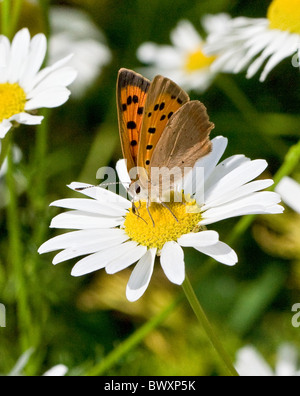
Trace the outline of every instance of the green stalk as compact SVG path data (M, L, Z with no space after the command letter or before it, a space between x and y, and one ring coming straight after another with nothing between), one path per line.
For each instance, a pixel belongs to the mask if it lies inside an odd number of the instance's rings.
M13 146L11 142L9 149L7 158L8 160L7 183L9 194L9 202L7 210L7 223L9 242L9 255L14 275L16 290L17 316L22 352L25 352L30 347L29 332L32 323L30 311L28 303L27 286L28 288L25 271L23 257L23 253L21 237L21 229L16 187L14 175Z
M2 28L1 30L2 34L8 37L9 37L10 15L10 4L11 0L3 0L2 3L2 19L1 17Z
M274 177L274 182L275 182L274 186L272 186L273 191L276 187L284 177L289 176L294 172L299 163L300 159L300 139L299 142L293 146L291 148L288 152L286 156L283 164L279 170Z
M35 187L34 191L31 197L34 209L36 216L39 220L35 228L34 239L35 243L39 246L42 242L45 234L48 228L46 221L43 221L44 218L45 208L47 205L45 201L46 191L47 185L46 164L46 160L48 144L49 125L49 121L50 109L43 109L42 114L45 117L41 124L37 127L36 134L35 154L33 168L34 166L33 184L34 182Z
M14 0L13 5L11 20L10 26L9 29L9 34L11 38L14 34L15 34L18 27L18 25L22 9L23 1L24 0Z
M219 340L202 307L195 293L190 281L187 276L182 286L185 294L199 322L203 328L211 343L218 355L220 359L223 363L225 368L228 375L237 377L239 375L234 367L230 358Z
M173 301L170 305L159 314L150 319L146 324L142 326L135 332L130 336L95 366L89 371L84 376L100 376L104 374L111 368L120 361L120 359L128 353L138 345L149 334L163 322L165 321L168 316L172 313L183 299L183 296Z

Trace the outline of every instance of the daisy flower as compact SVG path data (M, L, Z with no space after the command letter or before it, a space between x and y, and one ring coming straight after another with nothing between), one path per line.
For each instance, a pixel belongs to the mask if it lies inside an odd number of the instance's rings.
M93 22L87 13L80 10L60 6L58 7L51 7L50 12L50 21L52 33L49 42L49 62L54 63L70 51L74 54L70 62L70 66L77 70L78 75L75 81L72 85L72 97L81 98L92 85L102 71L102 68L110 62L112 58L111 52L105 43L105 38L98 28Z
M47 41L44 34L39 34L31 39L28 29L24 28L17 33L11 43L8 38L2 35L0 37L0 136L3 139L14 123L30 125L41 124L43 117L35 115L34 111L43 107L50 108L58 107L66 102L70 96L70 92L66 87L72 83L76 77L76 71L72 68L65 66L72 56L66 57L53 65L40 70L45 59L47 48Z
M203 51L204 41L195 28L188 20L183 20L178 23L176 28L172 31L170 37L172 45L158 45L151 42L147 42L141 45L137 52L138 59L143 63L152 65L142 70L142 74L147 74L150 78L158 74L164 74L188 91L195 90L199 92L203 92L209 88L215 76L210 67L215 59L215 56L206 56Z
M259 81L264 82L270 73L280 62L289 57L293 58L296 54L300 54L300 4L299 0L273 0L269 7L266 18L253 19L253 18L240 17L232 19L228 18L227 23L222 32L221 30L212 31L208 37L205 52L209 55L214 55L218 56L217 60L213 63L212 68L214 72L224 71L225 67L227 72L238 73L247 69L247 78L251 78L255 75L262 69L262 73ZM233 58L236 62L231 62Z
M281 195L283 201L296 212L300 214L300 184L298 183L294 180L288 177L284 177L281 181L276 188L276 192Z
M288 344L283 344L279 349L276 367L275 372L256 349L250 346L243 348L238 352L237 357L236 368L240 375L242 376L281 377L291 377L300 376L300 371L297 370L297 364L298 358L296 350L292 345Z
M161 265L167 278L175 284L181 285L185 279L184 247L191 247L225 265L234 266L238 260L236 253L227 245L219 240L219 235L215 230L207 230L207 226L228 218L249 214L283 213L283 208L279 205L280 199L277 193L260 191L274 184L272 180L251 181L260 175L267 167L266 161L262 160L253 161L241 155L234 156L218 164L227 146L227 139L220 137L213 139L213 150L209 155L200 160L185 179L181 202L171 200L168 204L177 221L166 207L158 203L151 203L150 210L156 227L153 227L147 208L146 202L140 202L139 217L132 211L132 202L105 189L80 183L74 183L69 186L72 190L78 191L92 199L66 199L54 202L52 206L71 209L70 212L60 214L52 219L51 228L78 230L54 238L42 245L39 250L40 254L58 250L63 250L52 260L55 265L70 259L86 256L74 265L72 276L81 276L105 268L108 274L114 274L137 262L127 286L127 297L129 301L136 301L143 295L149 285L154 268L155 258L159 255ZM203 169L205 174L204 187L193 183L194 179L193 174L199 168ZM118 164L118 172L122 181L128 176L125 161L121 160Z

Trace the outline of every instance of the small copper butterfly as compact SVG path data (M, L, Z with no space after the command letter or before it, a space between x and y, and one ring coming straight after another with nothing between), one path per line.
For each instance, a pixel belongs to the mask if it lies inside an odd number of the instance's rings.
M138 169L137 177L133 178L129 191L134 201L139 201L141 195L146 196L150 206L153 196L157 202L164 204L162 197L164 186L159 182L154 186L152 174L153 169L179 169L178 178L182 176L183 168L193 168L197 160L211 152L212 146L209 136L214 126L210 121L205 107L200 101L191 101L187 93L174 82L169 79L159 75L154 78L152 82L135 72L127 69L121 69L118 76L117 87L117 102L120 137L123 155L127 162L128 173L134 168Z

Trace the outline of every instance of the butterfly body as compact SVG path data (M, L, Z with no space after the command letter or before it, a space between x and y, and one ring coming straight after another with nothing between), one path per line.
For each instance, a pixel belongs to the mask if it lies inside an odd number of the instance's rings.
M117 99L120 136L124 159L127 161L127 168L132 181L128 190L134 201L145 200L149 202L164 202L164 192L172 190L176 182L183 177L184 168L193 168L197 160L211 152L212 147L209 137L214 124L210 122L205 106L200 101L191 101L187 93L171 80L162 76L156 76L152 82L132 71L122 68L119 73L117 87ZM171 173L173 179L165 186L165 179Z

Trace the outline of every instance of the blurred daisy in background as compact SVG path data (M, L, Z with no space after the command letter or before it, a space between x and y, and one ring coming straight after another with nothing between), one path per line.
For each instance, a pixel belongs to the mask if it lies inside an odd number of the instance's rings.
M178 24L176 28L172 31L170 37L172 45L159 45L151 42L147 42L141 45L137 52L137 57L142 63L151 65L149 67L142 69L142 73L151 78L159 74L163 74L174 81L187 91L194 90L201 93L207 90L211 84L214 78L216 73L211 70L211 65L215 60L215 56L206 56L203 51L204 41L193 25L188 20L181 20ZM221 21L218 15L216 18L220 23Z
M247 78L252 78L261 70L260 82L264 82L272 70L282 61L287 58L291 58L295 67L294 56L300 54L300 4L299 0L273 0L269 7L266 18L257 19L242 17L232 19L228 17L227 23L224 25L224 29L211 30L205 46L205 53L210 56L218 56L212 67L212 72L226 72L237 73L247 70ZM231 62L234 58L235 62ZM298 66L300 62L296 62Z
M75 80L77 72L72 67L66 66L71 57L69 55L51 66L40 70L45 59L47 48L47 41L44 34L38 34L31 39L30 34L28 29L24 28L17 33L11 43L8 38L1 34L0 39L0 138L4 138L13 125L13 123L31 125L36 125L42 123L43 117L35 115L35 110L42 108L52 108L57 107L65 103L70 95L70 91L66 88Z
M281 195L283 201L296 212L300 214L300 184L291 178L287 177L286 177L281 180L281 181L276 188L277 193Z
M111 53L105 42L104 36L93 22L89 15L83 11L66 7L58 6L60 7L52 7L50 11L50 21L52 34L50 38L49 49L49 60L53 64L70 51L74 55L69 64L78 71L78 76L72 87L72 97L79 98L83 97L86 92L100 75L103 67L107 65L112 59Z
M283 344L279 349L277 359L276 367L275 372L256 349L250 346L244 348L239 351L237 355L236 368L238 372L241 376L251 376L272 377L276 376L281 377L289 377L300 376L300 372L297 368L298 360L298 355L296 351L296 348L289 344Z
M55 265L68 260L84 256L73 268L72 276L81 276L105 268L108 274L114 274L136 263L127 286L127 297L129 301L136 301L142 296L148 287L153 273L156 256L160 256L160 263L167 278L174 284L181 285L185 279L185 267L183 247L191 247L225 265L233 266L239 261L236 253L227 245L219 240L219 234L212 230L207 230L206 226L229 218L250 214L267 214L282 213L283 209L279 204L281 199L277 193L262 191L274 184L272 180L252 181L264 172L267 167L266 161L262 160L253 161L241 155L233 156L218 164L226 149L228 141L222 137L214 138L212 152L198 162L193 170L184 180L184 194L180 186L181 201L173 199L168 204L172 212L161 204L152 202L149 209L155 224L154 228L145 202L140 202L139 217L132 211L132 202L105 189L80 183L74 183L69 186L73 191L78 191L92 199L66 199L54 202L52 206L69 209L70 212L60 214L53 219L51 224L52 228L80 230L56 237L43 244L39 250L40 254L61 250L52 261ZM129 177L125 162L121 160L116 166L121 181L126 183ZM195 183L194 173L198 168L204 170L205 180L200 186Z

